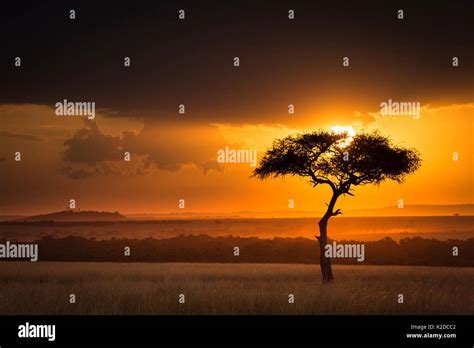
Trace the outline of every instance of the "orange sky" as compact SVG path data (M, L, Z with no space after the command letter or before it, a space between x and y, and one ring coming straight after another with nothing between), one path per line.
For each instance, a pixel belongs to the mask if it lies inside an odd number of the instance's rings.
M126 213L271 211L289 209L288 200L294 199L296 211L322 211L331 194L325 186L314 189L301 178L287 178L262 182L249 177L253 169L247 164L222 164L217 162L217 151L227 148L256 150L259 158L274 139L301 132L349 125L356 130L378 130L399 145L419 149L423 162L421 168L401 185L389 182L377 186L356 188L354 197L341 197L337 207L344 211L395 206L400 198L406 204L474 204L472 142L474 107L472 80L474 69L473 51L469 45L472 19L467 0L452 5L438 4L431 6L412 1L403 5L406 16L401 20L394 9L380 1L348 2L322 4L311 1L298 3L295 19L288 18L288 5L283 2L250 2L241 6L230 6L225 2L186 3L186 20L177 19L175 5L170 2L152 2L136 7L81 2L77 20L72 21L66 16L68 9L53 3L22 5L11 2L2 24L9 29L0 70L3 82L0 86L0 215L45 213L65 209L69 200L74 199L81 210L111 210ZM72 102L96 102L96 118L91 122L80 116L56 116L54 105L65 98ZM419 102L423 107L420 119L404 116L392 117L380 115L380 103L390 99L401 102ZM178 210L178 199L185 199L185 210ZM22 152L22 162L14 161L14 152ZM178 114L179 104L185 104L186 114ZM288 104L295 104L295 114L288 114ZM131 152L131 162L125 162L123 154ZM459 161L453 161L453 152L459 153Z
M474 102L433 107L423 105L420 120L406 116L390 117L378 115L378 110L362 112L331 112L331 105L323 107L324 113L296 107L296 114L287 116L287 122L246 124L212 124L193 122L192 118L173 116L173 121L144 121L135 116L115 118L98 113L93 124L87 124L79 117L56 117L53 108L42 105L0 105L0 159L2 198L0 204L0 214L33 214L65 209L70 198L76 199L78 207L84 210L116 210L125 213L166 212L174 211L204 212L267 211L288 209L288 199L294 199L296 210L323 210L330 194L329 190L322 187L314 189L301 178L272 179L262 182L248 177L253 169L247 164L218 164L216 152L226 146L238 149L256 149L259 158L275 138L320 128L327 129L333 125L351 126L356 130L377 130L393 139L394 143L419 150L423 160L422 168L401 185L389 182L376 186L358 187L355 191L356 197L342 197L337 205L344 210L375 208L396 205L399 198L407 204L456 204L473 203L473 170L472 145ZM127 163L120 158L124 150L132 152L132 161ZM22 153L22 162L13 161L15 151ZM186 209L178 209L178 201L185 198ZM453 161L453 152L459 153L459 161Z

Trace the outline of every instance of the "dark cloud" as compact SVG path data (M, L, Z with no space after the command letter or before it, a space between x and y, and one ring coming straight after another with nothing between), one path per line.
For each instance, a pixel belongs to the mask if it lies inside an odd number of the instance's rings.
M148 161L160 169L170 171L178 171L183 165L190 164L194 165L206 172L212 169L219 170L220 168L216 160L216 153L218 149L224 147L227 142L221 135L217 126L209 125L193 125L183 124L179 125L153 121L146 121L141 131L137 134L127 132L123 134L122 146L133 153L144 154L148 155Z
M359 123L361 127L365 127L367 126L375 121L375 118L373 114L367 113L356 113L355 118L357 123Z
M0 103L34 103L52 105L66 96L69 100L95 101L98 109L114 116L141 117L165 121L169 115L177 115L178 104L185 103L188 117L208 123L288 122L287 105L294 103L297 111L292 120L322 107L344 105L350 114L355 109L366 112L378 107L382 99L416 100L422 103L451 100L461 103L471 101L474 66L473 51L470 46L473 19L472 0L444 0L433 2L393 0L381 1L376 0L321 2L311 0L293 1L240 1L238 6L230 5L225 1L184 1L178 6L172 2L141 1L132 7L128 3L76 2L77 20L71 21L66 16L72 5L63 1L34 2L26 1L6 1L0 15L0 36L4 58L0 58L0 76L9 83L0 84ZM186 9L186 19L182 22L177 19L177 8ZM22 57L22 68L13 68L13 58L18 55ZM295 8L296 20L288 21L287 14L290 7ZM460 67L453 68L450 61L454 55L460 58ZM127 56L131 58L131 67L125 69L122 59ZM341 61L344 56L350 57L350 67L344 68ZM405 20L397 20L396 15L399 8L404 10ZM242 64L237 69L231 64L236 55Z
M16 133L8 131L0 131L0 136L14 138L23 140L38 141L42 141L44 140L40 137L32 135Z
M146 122L140 132L123 131L120 136L113 136L104 133L95 121L85 121L84 126L75 132L72 137L64 142L66 148L63 155L65 165L61 168L61 173L73 179L81 179L96 175L127 174L142 175L158 169L172 172L180 170L184 165L193 165L206 173L211 170L222 171L222 166L217 163L216 156L217 150L224 147L227 143L221 135L217 126L179 126L156 122ZM130 161L124 161L125 151L130 153Z
M86 169L88 168L83 168L75 169L70 166L65 166L60 169L61 174L62 174L70 178L75 180L90 177L97 173L98 172L96 168L92 168Z
M68 139L64 142L66 149L64 153L64 160L73 163L84 163L88 164L106 161L117 161L123 158L123 151L121 151L121 138L104 134L99 128L95 121L84 121L85 123L84 127L76 131L72 138Z

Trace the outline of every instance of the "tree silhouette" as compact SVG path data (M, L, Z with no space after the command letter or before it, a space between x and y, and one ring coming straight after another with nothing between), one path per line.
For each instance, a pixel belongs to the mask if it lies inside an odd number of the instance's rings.
M315 237L319 241L320 251L320 266L324 283L331 282L333 277L330 259L325 256L325 247L327 243L327 226L329 218L343 213L339 209L335 209L337 199L342 195L348 195L353 196L352 187L368 184L378 184L388 179L402 183L406 175L417 170L422 163L417 150L394 146L389 139L376 132L372 133L361 133L352 137L347 133L337 133L320 130L312 133L302 134L275 140L272 147L266 151L264 156L253 172L252 176L263 180L270 177L276 177L288 175L308 178L313 187L323 184L330 186L332 193L326 212L319 222L320 235Z

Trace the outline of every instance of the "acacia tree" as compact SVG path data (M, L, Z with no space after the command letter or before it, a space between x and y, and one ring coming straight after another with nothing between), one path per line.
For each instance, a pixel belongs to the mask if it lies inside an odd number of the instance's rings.
M312 133L302 134L275 140L272 147L266 151L263 157L251 176L263 180L268 178L289 175L307 178L314 187L321 185L328 185L332 191L332 196L327 206L327 210L319 221L319 229L320 235L315 237L319 241L320 253L320 261L323 283L331 282L333 277L330 259L325 256L325 247L327 243L327 226L329 218L343 213L340 209L335 209L337 199L342 195L352 195L353 186L359 186L369 184L378 184L386 180L393 180L400 183L404 181L406 175L416 171L422 162L416 150L396 146L387 138L376 132L372 133L361 133L352 137L345 133L337 133L320 130Z

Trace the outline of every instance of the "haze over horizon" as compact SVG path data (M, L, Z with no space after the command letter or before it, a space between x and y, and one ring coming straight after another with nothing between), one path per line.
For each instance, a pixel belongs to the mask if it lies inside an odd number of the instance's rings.
M96 217L96 221L101 221L101 214L107 215L107 220L112 220L124 217L130 219L184 219L207 218L225 219L230 218L319 218L324 213L321 211L286 210L272 211L232 211L228 212L220 211L213 212L197 211L189 211L185 212L181 211L131 213L117 211L112 209L100 211L76 209L74 210L68 210L45 212L41 212L30 215L13 214L9 215L0 215L0 218L35 218L43 217L47 220L55 220L56 217L61 217L61 214L74 213L67 218L76 221L81 221L85 215L89 214L86 221L93 221L92 217ZM474 204L461 204L457 205L409 205L401 209L395 206L371 209L349 210L339 217L402 217L417 216L421 217L438 216L474 216Z

